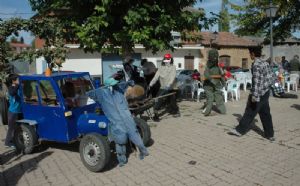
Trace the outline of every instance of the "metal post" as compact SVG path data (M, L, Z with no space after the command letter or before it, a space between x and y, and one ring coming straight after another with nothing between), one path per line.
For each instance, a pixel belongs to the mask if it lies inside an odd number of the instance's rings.
M275 17L277 11L277 7L275 6L273 6L272 1L273 0L270 0L270 2L269 6L266 10L266 14L269 18L270 16L270 59L272 63L273 61L273 17Z
M270 55L271 63L273 63L273 31L272 20L272 16L270 16Z

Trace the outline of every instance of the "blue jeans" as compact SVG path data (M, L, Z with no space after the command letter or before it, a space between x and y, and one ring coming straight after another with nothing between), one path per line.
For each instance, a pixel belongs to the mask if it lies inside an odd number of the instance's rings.
M131 142L133 142L139 150L142 155L148 154L147 148L144 145L140 135L138 132L138 130L129 130L127 133L127 135ZM126 144L117 144L116 142L116 148L117 158L120 165L123 165L127 163L126 152Z

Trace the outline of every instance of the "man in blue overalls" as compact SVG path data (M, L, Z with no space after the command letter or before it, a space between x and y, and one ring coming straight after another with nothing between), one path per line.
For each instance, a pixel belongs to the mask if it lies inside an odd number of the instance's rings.
M99 88L88 93L89 97L100 103L103 111L110 122L109 129L109 137L116 143L116 148L117 158L119 162L119 166L123 166L127 163L126 150L126 145L128 141L128 138L137 146L140 152L140 159L143 159L144 157L149 155L147 149L144 145L140 135L137 129L136 124L129 110L127 101L124 95L125 91L129 85L133 85L133 81L123 82L119 83L118 81L113 78L108 78L110 79L105 80L105 87Z

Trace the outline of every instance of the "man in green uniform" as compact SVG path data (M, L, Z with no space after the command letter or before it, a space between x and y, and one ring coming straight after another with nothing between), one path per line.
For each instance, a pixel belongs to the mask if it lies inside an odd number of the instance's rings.
M224 72L218 67L218 59L219 57L217 49L213 49L208 52L208 57L207 66L204 73L204 87L207 99L206 106L203 112L204 115L207 116L209 115L212 109L213 103L215 100L217 108L221 114L225 114L226 113L226 109L224 103L221 90L225 84L224 76Z

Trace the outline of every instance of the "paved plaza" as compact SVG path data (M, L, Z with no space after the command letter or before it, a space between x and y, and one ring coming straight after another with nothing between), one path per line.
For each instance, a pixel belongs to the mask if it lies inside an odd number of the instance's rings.
M145 186L150 185L154 186L165 185L193 185L197 186L206 185L254 185L258 186L289 185L300 185L300 99L286 99L270 98L271 112L273 119L276 141L272 143L261 136L261 123L259 117L256 118L256 127L244 136L240 138L228 135L227 131L236 125L238 120L244 112L247 93L242 91L242 97L241 101L230 101L226 103L228 115L219 115L213 112L213 116L205 117L201 114L200 108L204 102L183 101L179 103L181 111L181 117L176 119L166 114L158 124L150 122L153 142L149 148L150 156L146 157L144 161L138 160L138 154L134 152L130 154L128 164L121 168L117 166L116 158L114 155L110 164L104 172L94 173L87 170L82 163L80 159L78 143L67 145L47 142L42 144L32 155L17 155L12 151L4 147L4 142L0 143L0 186L19 185L43 186L52 185L58 186L73 185L100 185L107 186L114 185L127 186L141 185ZM3 140L6 133L6 126L0 126L0 135Z

